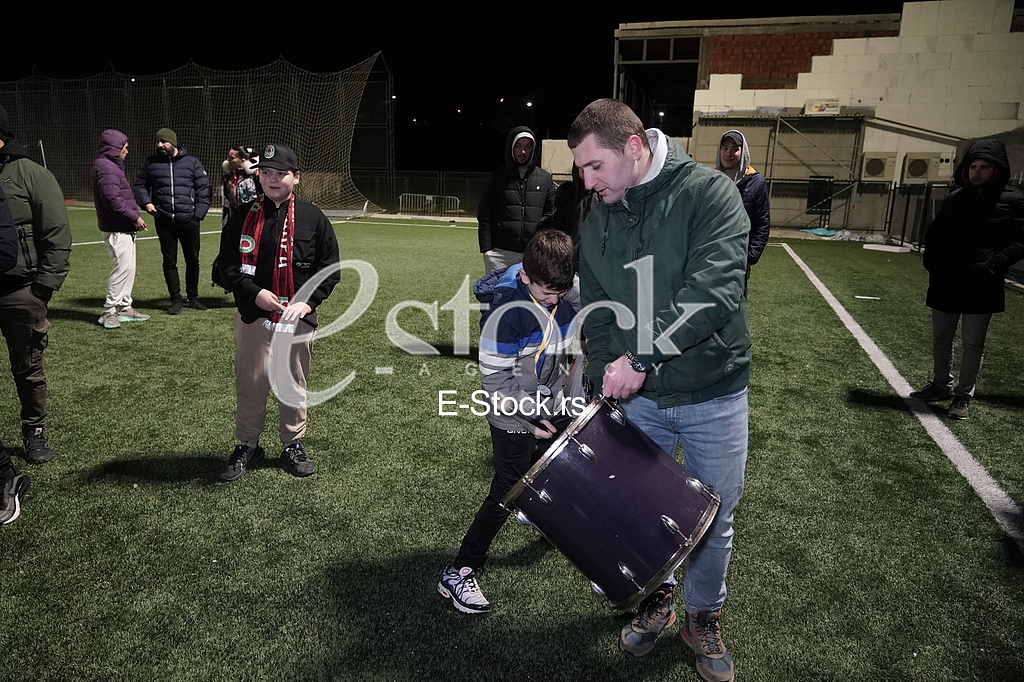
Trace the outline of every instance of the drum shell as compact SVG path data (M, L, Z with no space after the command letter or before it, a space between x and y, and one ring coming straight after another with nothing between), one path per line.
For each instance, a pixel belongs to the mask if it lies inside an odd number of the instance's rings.
M520 509L535 527L601 590L613 608L630 608L654 590L680 565L712 522L720 498L601 397L590 404L501 502L506 509ZM622 566L634 575L631 579L623 573Z

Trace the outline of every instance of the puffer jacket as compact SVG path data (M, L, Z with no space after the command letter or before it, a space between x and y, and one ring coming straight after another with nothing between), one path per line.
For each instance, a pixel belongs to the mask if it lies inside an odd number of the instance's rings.
M93 167L94 201L99 229L104 232L123 232L130 233L138 230L136 223L139 217L139 212L134 200L133 194L124 171L124 162L119 153L127 141L127 136L119 131L108 129L101 134Z
M10 292L31 285L33 293L39 298L48 301L54 291L60 289L70 269L71 232L62 192L52 173L30 159L21 144L10 130L6 111L0 108L0 137L5 143L0 149L0 190L4 193L13 223L17 231L18 247L17 262L0 276L0 293Z
M1009 184L1010 168L1005 147L1001 141L988 139L975 142L957 167L954 178L959 187L947 196L926 232L923 262L930 274L926 303L929 308L949 313L987 314L1005 311L1004 277L1006 270L1024 256L1024 192ZM988 161L998 168L997 176L978 193L970 184L967 172L971 162L978 159Z
M141 208L152 202L156 209L156 216L168 219L175 224L204 220L210 206L210 189L208 177L201 163L184 148L179 148L178 153L172 157L156 154L149 157L144 163L133 185L134 199Z
M496 247L522 254L527 243L536 232L540 224L551 216L554 210L555 188L550 174L538 166L540 147L529 127L521 126L511 130L506 139L504 165L492 172L482 192L478 210L478 237L481 254ZM511 152L517 135L524 132L529 133L535 140L534 155L524 177L520 178L519 167Z
M770 208L767 183L763 175L750 166L750 151L744 135L739 130L730 130L722 135L722 142L727 136L740 138L741 144L740 167L744 171L734 180L738 189L750 222L750 231L747 256L748 264L753 265L758 262L768 242L770 233ZM716 170L722 170L720 152L716 161Z
M638 319L628 330L619 328L613 310L598 307L585 318L584 327L588 351L588 375L595 386L600 386L606 365L631 350L649 370L639 393L662 408L699 403L741 390L748 384L751 349L744 292L749 221L734 183L725 175L693 161L679 145L654 128L647 132L653 151L659 144L668 146L663 167L651 181L629 188L619 202L595 205L584 225L581 241L580 281L584 307L605 300L625 305ZM638 302L638 282L650 282L651 297ZM640 342L649 330L648 343Z

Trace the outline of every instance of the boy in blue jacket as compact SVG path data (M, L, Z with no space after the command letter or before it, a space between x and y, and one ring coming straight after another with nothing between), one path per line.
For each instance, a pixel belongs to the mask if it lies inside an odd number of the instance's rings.
M487 418L492 439L494 475L489 492L465 536L455 560L443 570L436 588L443 597L450 599L457 610L467 613L485 613L491 609L477 582L477 572L483 566L489 547L509 515L499 503L531 466L559 431L551 421L559 416L560 404L551 404L561 388L567 371L567 350L571 344L576 310L563 298L571 287L576 266L572 239L563 232L548 230L537 233L526 246L522 263L491 272L475 284L474 293L481 302L490 305L481 320L482 331L479 346L479 362L482 385L488 397Z

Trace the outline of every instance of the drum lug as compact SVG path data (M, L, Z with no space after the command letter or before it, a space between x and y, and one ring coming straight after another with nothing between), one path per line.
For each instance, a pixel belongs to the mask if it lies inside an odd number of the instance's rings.
M531 527L535 527L526 514L521 510L517 509L514 514L516 521L520 524L524 526Z
M624 425L625 421L624 415L617 409L613 408L609 411L609 416L620 425Z
M635 572L627 565L619 561L618 567L623 576L634 584L640 594L644 594L645 592L644 588L637 583L635 579Z
M591 581L591 589L593 594L598 597L604 597L605 593L603 589L595 582Z
M592 448L585 444L577 442L579 448L579 452L586 458L591 461L595 460L596 455Z
M684 546L689 546L692 542L692 537L683 534L677 523L671 518L665 515L661 515L661 520L663 524L671 533L680 535L680 536L684 541Z

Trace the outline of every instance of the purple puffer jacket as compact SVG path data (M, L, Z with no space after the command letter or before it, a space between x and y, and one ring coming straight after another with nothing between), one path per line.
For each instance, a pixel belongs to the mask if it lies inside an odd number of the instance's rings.
M135 223L140 215L124 170L124 163L119 154L128 139L126 135L116 130L108 129L101 134L97 151L97 157L93 164L94 198L99 230L106 232L134 232L138 229Z

